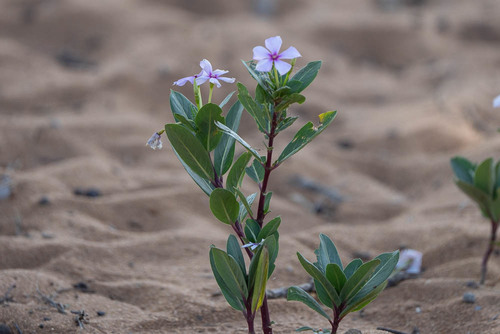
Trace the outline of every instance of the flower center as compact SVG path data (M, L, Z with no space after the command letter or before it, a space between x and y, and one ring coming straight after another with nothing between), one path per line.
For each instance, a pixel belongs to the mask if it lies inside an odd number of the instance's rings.
M280 57L280 55L275 53L271 55L272 60L275 61L279 59Z

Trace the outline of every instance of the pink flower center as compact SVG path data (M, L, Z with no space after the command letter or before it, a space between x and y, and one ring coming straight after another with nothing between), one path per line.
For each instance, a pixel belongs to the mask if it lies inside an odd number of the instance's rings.
M280 55L278 54L271 54L271 57L273 61L275 61L279 59L280 57Z

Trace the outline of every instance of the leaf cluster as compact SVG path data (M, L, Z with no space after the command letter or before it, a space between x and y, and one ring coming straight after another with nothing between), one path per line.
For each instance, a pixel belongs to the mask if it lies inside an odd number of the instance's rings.
M492 158L488 158L477 165L463 157L458 156L451 159L451 166L455 176L454 180L459 189L460 189L478 205L483 215L487 218L496 223L500 222L500 161L495 163Z
M298 252L297 255L301 264L306 271L314 280L316 290L319 301L333 312L327 313L320 304L310 295L298 286L289 287L287 295L288 300L300 301L328 320L331 324L340 322L348 313L359 311L375 299L386 286L388 278L394 270L399 258L399 251L381 254L374 259L365 263L360 259L353 260L344 268L333 241L326 235L320 234L320 246L315 252L318 261L312 264Z

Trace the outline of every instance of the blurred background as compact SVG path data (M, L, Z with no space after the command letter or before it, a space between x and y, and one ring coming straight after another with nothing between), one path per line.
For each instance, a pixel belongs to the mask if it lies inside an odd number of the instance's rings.
M75 295L65 292L58 295L61 301L89 312L89 327L95 332L123 331L170 333L184 330L243 332L240 316L212 294L217 289L208 265L207 250L211 243L223 246L229 230L210 216L206 197L187 176L164 139L164 149L156 152L144 146L151 134L173 120L169 106L169 92L173 88L192 98L192 86L172 87L173 81L200 72L199 63L204 58L250 88L255 85L240 61L252 59L252 49L271 36L281 35L284 49L294 45L303 56L297 60L297 69L314 60L324 61L317 79L304 93L308 101L288 111L301 119L276 144L279 151L301 125L328 110L338 110L338 116L330 128L280 169L272 181L274 213L283 215L282 249L271 287L302 283L307 278L295 258L296 249L311 257L321 231L333 237L345 261L364 253L367 257L405 245L424 252L425 275L400 289L389 290L374 307L345 325L369 331L382 324L409 331L418 326L425 333L450 332L499 333L500 323L492 318L499 312L500 261L498 255L491 260L489 289L477 291L483 310L477 312L460 302L465 282L479 276L479 265L488 229L476 209L453 185L449 159L458 153L476 161L500 152L500 111L492 108L492 99L500 93L500 2L496 0L371 0L354 1L260 0L247 1L211 0L0 0L0 295L14 284L13 301L0 308L0 323L34 331L42 322L62 333L73 329L72 317L56 313L40 299L36 288L47 294L66 289L76 289ZM285 334L299 326L322 321L300 306L280 300L270 306ZM264 147L252 119L245 115L241 124L241 136L262 151ZM235 89L235 85L225 84L213 94L216 102ZM90 291L80 291L73 285L84 282ZM98 310L106 311L104 318L95 315ZM415 307L424 309L416 319ZM248 192L255 191L253 184L247 184Z

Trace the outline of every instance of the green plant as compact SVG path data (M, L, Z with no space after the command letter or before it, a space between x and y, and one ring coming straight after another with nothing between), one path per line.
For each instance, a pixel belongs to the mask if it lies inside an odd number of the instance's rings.
M451 166L455 176L454 180L459 189L460 189L478 205L483 216L490 220L491 228L490 236L487 248L482 260L480 284L484 284L486 278L488 261L495 247L498 243L496 242L497 234L500 218L500 162L494 163L493 159L489 158L477 165L463 157L455 157L451 159Z
M399 258L399 251L381 254L374 259L365 263L360 259L353 260L344 268L334 243L328 236L320 233L320 247L314 251L318 260L314 264L310 262L299 253L297 255L301 264L306 271L314 280L317 295L321 303L331 310L329 315L316 300L301 288L296 286L288 288L287 300L300 301L328 320L331 326L331 333L336 334L341 320L349 313L361 310L378 296L387 284L387 280L394 270ZM315 333L321 331L308 327L300 327L298 331L311 330ZM320 330L325 334L329 331Z
M180 93L171 91L170 104L175 121L153 135L146 144L155 149L162 147L161 136L165 132L174 152L190 176L209 198L210 209L217 219L231 227L235 234L229 236L225 250L212 246L209 253L211 268L222 293L230 306L242 313L246 320L249 334L255 333L254 324L255 315L260 309L263 334L272 334L273 330L265 293L268 279L273 272L278 251L280 215L268 220L272 193L268 188L271 174L286 160L303 148L331 124L337 114L333 110L319 115L320 124L316 128L311 121L305 124L285 147L278 157L274 156L276 137L296 121L297 117L288 115L288 108L295 103L302 104L306 98L300 93L311 84L321 67L321 61L310 62L295 74L291 75L297 57L302 57L295 48L291 47L280 53L281 38L277 36L265 40L266 48L259 46L254 48L254 61L242 62L250 75L257 83L254 97L242 83L237 83L238 99L224 117L222 109L231 98L231 93L219 105L212 103L213 89L221 85L220 80L231 84L235 79L222 76L228 71L213 70L209 61L205 59L200 62L202 71L198 74L180 79L173 84L181 86L190 81L194 91L194 103ZM244 108L255 121L257 129L263 137L265 143L264 156L238 135L239 122ZM256 184L257 191L249 195L243 194L242 183L245 175ZM208 103L204 104L200 87L205 82L209 83ZM246 151L235 159L235 142L240 143ZM242 249L250 260L247 268ZM291 59L291 64L287 63L282 59Z

